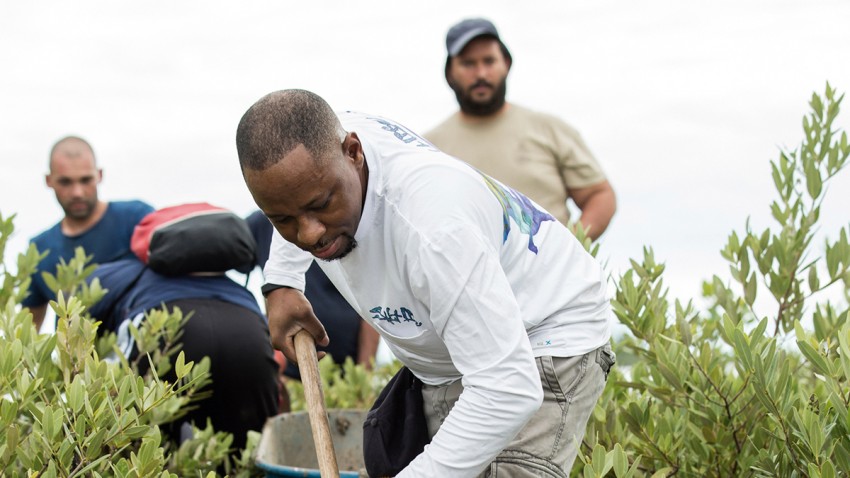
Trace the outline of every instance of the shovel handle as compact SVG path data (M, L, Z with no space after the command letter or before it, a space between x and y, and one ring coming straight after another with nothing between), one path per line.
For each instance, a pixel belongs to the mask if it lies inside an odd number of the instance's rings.
M316 449L321 477L339 478L339 471L329 426L328 416L325 406L319 371L315 340L307 330L301 330L294 336L295 351L305 395L314 444Z

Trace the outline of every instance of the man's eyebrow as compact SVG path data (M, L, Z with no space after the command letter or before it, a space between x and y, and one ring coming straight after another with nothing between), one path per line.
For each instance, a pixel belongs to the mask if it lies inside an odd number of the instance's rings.
M316 207L323 205L326 200L327 200L331 193L330 191L322 191L322 193L307 204L307 208L311 208Z
M302 207L298 208L302 210L314 208L324 204L324 203L333 193L332 188L327 190L322 190L319 194L308 202ZM281 213L279 214L265 214L271 220L279 220L288 218L291 215Z

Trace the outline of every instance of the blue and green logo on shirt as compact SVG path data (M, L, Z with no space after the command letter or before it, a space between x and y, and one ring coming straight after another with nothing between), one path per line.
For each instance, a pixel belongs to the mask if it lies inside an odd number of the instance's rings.
M554 217L544 211L539 209L526 197L510 188L504 187L486 175L479 172L490 190L497 198L503 209L503 223L504 227L503 242L506 241L511 229L510 218L518 225L520 232L529 236L528 249L537 255L538 249L534 242L534 237L539 230L542 223L546 221L555 221Z

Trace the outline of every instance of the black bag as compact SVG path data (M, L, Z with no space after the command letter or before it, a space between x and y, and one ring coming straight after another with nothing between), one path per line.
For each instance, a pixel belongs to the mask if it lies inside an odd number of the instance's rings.
M140 260L156 272L164 275L173 276L194 273L220 273L232 269L246 274L254 268L256 257L256 244L247 223L243 219L226 209L204 203L188 203L157 210L145 216L135 228L130 247Z
M423 451L425 446L430 442L423 408L422 383L407 367L402 367L385 387L368 413L363 426L363 451L366 470L370 477L395 476Z

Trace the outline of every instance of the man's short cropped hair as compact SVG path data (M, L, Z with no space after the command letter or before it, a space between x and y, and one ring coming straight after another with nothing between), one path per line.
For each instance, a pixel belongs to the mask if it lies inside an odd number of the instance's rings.
M49 166L51 166L54 155L60 151L72 157L76 157L86 150L91 153L92 158L96 161L94 151L90 144L84 139L78 136L71 135L62 138L55 143L51 148L48 159L49 159Z
M314 93L298 89L290 89L273 92L263 97L248 109L239 122L236 139L238 155L241 169L263 170L272 166L300 145L310 152L317 161L334 154L335 148L340 148L345 133L336 115L328 103Z

